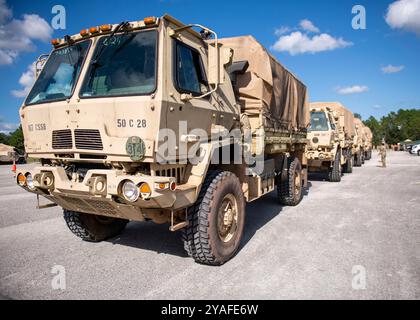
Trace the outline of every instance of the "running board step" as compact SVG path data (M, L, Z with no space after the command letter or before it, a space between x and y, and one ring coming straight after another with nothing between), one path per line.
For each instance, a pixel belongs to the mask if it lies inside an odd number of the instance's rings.
M178 223L172 226L170 226L169 230L173 232L181 229L187 226L188 226L189 223L187 221L183 221L183 222Z

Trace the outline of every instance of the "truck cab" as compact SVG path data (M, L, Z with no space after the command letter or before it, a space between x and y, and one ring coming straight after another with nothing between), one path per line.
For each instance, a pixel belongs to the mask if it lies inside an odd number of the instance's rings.
M311 123L308 134L309 143L307 151L308 165L309 172L316 172L320 171L328 173L329 180L333 182L339 182L343 173L351 173L352 163L351 150L352 138L349 138L350 134L347 130L349 120L353 115L339 103L314 102L310 104Z

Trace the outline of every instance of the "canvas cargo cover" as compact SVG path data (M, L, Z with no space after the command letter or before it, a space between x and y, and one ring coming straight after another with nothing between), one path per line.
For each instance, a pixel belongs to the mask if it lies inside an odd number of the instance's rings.
M307 103L308 99L308 95L306 86L284 67L258 42L251 36L244 36L240 37L227 38L219 40L222 45L234 49L233 62L248 60L249 64L246 74L238 75L236 84L238 89L239 99L243 112L249 115L258 115L262 112L264 115L282 128L289 129L301 129L309 127L309 111Z
M373 135L371 129L365 125L364 128L364 133L368 140L369 141L371 141L373 137Z
M14 152L14 147L8 145L2 144L0 144L0 152Z
M315 108L328 107L332 110L338 112L339 114L344 116L344 123L345 125L344 130L345 134L350 138L354 137L356 133L355 131L354 120L354 114L340 103L338 102L313 102L311 103L310 104L310 108Z

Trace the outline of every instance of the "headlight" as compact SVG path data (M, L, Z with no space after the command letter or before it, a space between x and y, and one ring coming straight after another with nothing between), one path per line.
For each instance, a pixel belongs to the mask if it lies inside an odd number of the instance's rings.
M34 182L31 174L29 172L26 176L26 181L27 187L31 190L35 190Z
M316 137L315 136L312 140L313 143L317 144L319 141L320 140Z
M122 189L122 193L124 197L127 201L134 202L138 200L140 194L138 186L133 182L131 181L127 181L123 184Z

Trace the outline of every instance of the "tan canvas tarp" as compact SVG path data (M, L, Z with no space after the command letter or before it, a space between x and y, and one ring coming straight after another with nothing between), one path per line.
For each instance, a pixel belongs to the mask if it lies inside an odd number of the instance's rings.
M2 144L0 144L0 152L14 152L14 147L8 145Z
M268 52L264 47L251 36L242 36L244 37L227 38L219 40L224 46L232 48L234 51L233 61L249 61L249 67L246 73L242 75L238 75L237 82L237 86L239 93L239 99L242 106L242 111L249 115L257 115L261 113L283 128L290 129L298 129L307 128L309 124L309 110L307 106L308 96L306 86L284 67L272 56Z
M336 102L313 102L311 103L310 104L310 108L316 108L327 107L334 111L338 112L340 115L344 116L344 131L346 135L350 138L354 137L355 134L354 117L353 113L341 104L342 103Z

